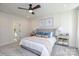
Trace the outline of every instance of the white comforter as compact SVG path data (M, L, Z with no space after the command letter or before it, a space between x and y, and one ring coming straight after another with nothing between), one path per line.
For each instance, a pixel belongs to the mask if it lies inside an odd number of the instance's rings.
M33 36L31 37L27 37L21 40L20 45L23 45L31 48L41 52L41 56L47 56L51 55L52 49L52 48L54 45L56 41L55 37L49 38L44 38Z

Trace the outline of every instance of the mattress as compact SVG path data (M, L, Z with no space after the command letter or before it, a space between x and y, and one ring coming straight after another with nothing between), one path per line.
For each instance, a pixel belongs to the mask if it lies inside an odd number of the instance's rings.
M52 48L54 45L56 41L55 37L49 38L44 38L33 36L31 37L27 37L21 40L20 45L21 45L27 48L31 48L33 50L39 51L38 55L41 54L41 56L47 56L51 55L52 49ZM32 52L33 52L33 51L32 50Z

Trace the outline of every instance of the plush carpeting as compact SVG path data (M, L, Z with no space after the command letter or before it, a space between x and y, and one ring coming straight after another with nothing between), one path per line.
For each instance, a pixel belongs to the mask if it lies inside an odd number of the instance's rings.
M3 56L37 56L37 55L29 51L22 48L16 43L11 43L13 44L10 44L0 47L0 55Z
M11 43L13 44L10 44L3 46L0 47L0 56L37 56L37 55L29 51L22 48L16 43ZM77 56L79 55L79 53L77 49L64 46L57 45L55 44L53 48L52 55L53 56L74 56L72 55Z
M53 48L52 52L52 56L79 56L79 52L78 49L66 46L59 45L55 45Z

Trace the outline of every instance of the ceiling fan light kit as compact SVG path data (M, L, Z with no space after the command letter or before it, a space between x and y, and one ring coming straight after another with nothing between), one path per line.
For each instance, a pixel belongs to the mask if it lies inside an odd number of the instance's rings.
M27 9L28 8L18 7L18 9L27 10L28 10L28 12L34 15L35 13L33 10L40 8L40 5L36 5L35 7L32 7L32 4L29 4L29 8Z
M34 10L29 10L29 13L32 13L33 11Z

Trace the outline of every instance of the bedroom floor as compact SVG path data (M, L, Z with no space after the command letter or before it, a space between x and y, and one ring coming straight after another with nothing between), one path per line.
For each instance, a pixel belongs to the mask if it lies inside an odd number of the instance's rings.
M11 43L13 44L10 44L0 47L0 56L37 56L37 55L29 51L22 48L16 43Z
M66 46L58 45L56 44L53 48L52 56L79 56L79 52L78 49Z
M37 56L37 55L29 51L24 49L19 46L18 45L17 43L14 43L10 44L3 46L0 47L0 56ZM74 48L64 47L66 46L55 45L53 49L52 56L74 56L72 55L77 56L79 55L79 54L78 50Z

